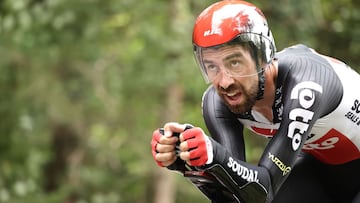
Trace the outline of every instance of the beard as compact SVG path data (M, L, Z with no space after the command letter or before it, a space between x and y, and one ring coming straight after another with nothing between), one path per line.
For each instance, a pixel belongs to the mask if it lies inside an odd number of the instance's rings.
M230 86L226 89L223 89L219 90L218 88L218 92L220 96L231 112L235 113L236 114L243 114L250 111L255 104L257 100L257 97L259 89L258 85L255 81L246 92L244 86L238 83L235 83ZM241 89L242 97L243 97L243 101L234 105L231 105L225 98L224 93L231 92L232 92L237 89Z

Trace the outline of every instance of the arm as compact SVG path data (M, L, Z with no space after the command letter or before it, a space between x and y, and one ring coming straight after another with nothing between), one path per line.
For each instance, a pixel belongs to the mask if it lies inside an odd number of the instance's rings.
M211 135L214 140L212 142L214 143L215 141L221 144L225 148L230 150L236 158L241 160L245 160L245 147L243 135L243 127L240 122L238 122L228 110L225 105L221 102L214 88L210 87L204 94L203 98L202 107L204 120ZM210 199L214 202L236 202L231 192L213 177L216 180L211 183L204 183L200 185L196 184L194 180L191 181ZM214 167L213 170L217 170L218 167ZM209 169L205 171L211 173ZM215 173L210 176L216 175Z
M266 168L268 170L271 177L271 183L274 193L276 193L290 173L301 150L306 140L310 133L312 127L321 113L321 109L320 105L323 94L323 87L316 82L308 81L300 81L295 78L289 78L286 84L289 85L284 90L284 109L282 121L279 129L267 146L263 153L259 163L259 166Z
M205 93L203 99L203 116L208 129L210 133L214 152L214 159L213 163L202 167L207 172L214 176L230 193L235 194L236 201L251 202L265 202L269 189L270 191L269 184L270 180L269 175L265 168L254 166L245 162L245 147L243 133L243 126L237 119L233 113L231 113L219 97L213 87L210 87Z
M310 135L311 130L318 118L322 117L333 111L339 104L342 98L343 92L343 87L339 78L329 63L317 54L315 54L304 46L303 48L295 49L290 53L283 52L279 55L282 59L279 65L279 74L283 74L282 81L278 81L282 86L283 114L280 128L268 144L260 160L259 165L266 168L269 172L272 180L271 184L275 194L286 179L295 164L295 160L299 154L306 140Z

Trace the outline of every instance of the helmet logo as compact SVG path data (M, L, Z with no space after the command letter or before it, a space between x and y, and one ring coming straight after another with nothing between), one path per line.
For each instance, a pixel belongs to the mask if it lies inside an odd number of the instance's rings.
M210 25L212 27L209 29L204 31L203 34L204 37L212 35L221 35L225 34L223 29L226 30L228 26L234 26L232 31L237 33L248 32L254 27L254 23L249 16L252 16L252 18L256 18L257 21L263 21L262 16L257 13L256 7L252 7L252 9L247 9L250 7L247 5L226 5L221 9L213 12ZM239 14L239 9L241 11Z
M213 28L215 29L206 30L204 33L204 37L211 35L217 34L220 35L222 33L220 28Z

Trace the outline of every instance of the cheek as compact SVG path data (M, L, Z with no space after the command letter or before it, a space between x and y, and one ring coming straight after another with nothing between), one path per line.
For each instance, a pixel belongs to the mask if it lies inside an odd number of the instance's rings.
M255 89L253 88L258 86L258 77L257 75L255 76L248 77L242 78L238 78L236 81L239 87L240 85L243 90L249 91Z
M239 78L235 78L235 83L239 84L238 85L240 84L245 87L247 88L248 86L252 86L251 85L254 81L253 77L237 77Z

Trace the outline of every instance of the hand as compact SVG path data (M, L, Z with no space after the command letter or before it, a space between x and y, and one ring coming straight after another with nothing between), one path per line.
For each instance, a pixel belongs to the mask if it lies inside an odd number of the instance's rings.
M188 126L171 122L173 123L169 123L165 124L164 129L164 135L162 135L158 129L153 132L152 141L151 139L152 153L153 157L157 164L162 167L166 167L172 164L176 161L177 158L176 153L176 144L179 139L175 136L173 136L173 132L177 132L180 133L184 131L187 127Z
M185 161L190 165L193 166L200 166L211 163L213 160L213 149L212 144L208 136L206 136L202 129L197 127L186 130L180 136L180 143L181 141L180 148L181 152L180 154L180 158Z

